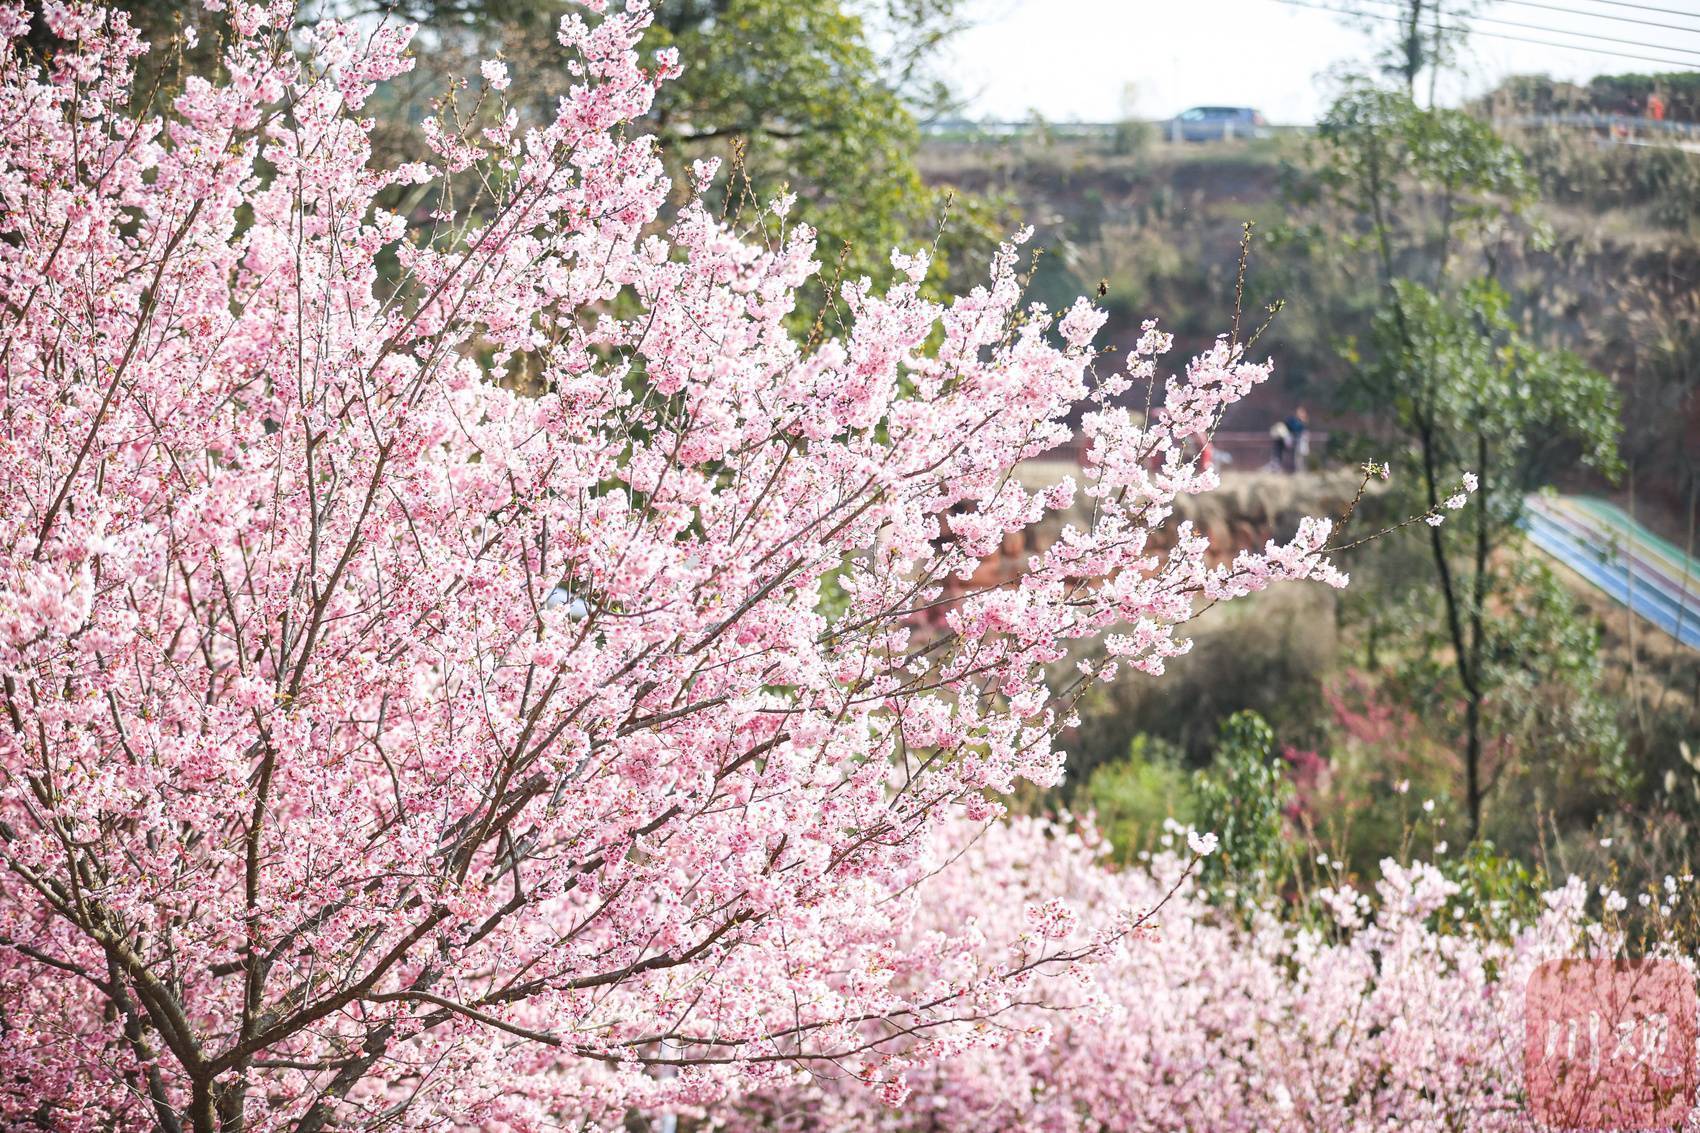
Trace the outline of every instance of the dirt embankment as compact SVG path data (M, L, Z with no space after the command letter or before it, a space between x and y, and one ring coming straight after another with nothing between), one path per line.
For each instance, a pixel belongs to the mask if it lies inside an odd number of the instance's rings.
M1295 474L1226 472L1219 490L1196 496L1182 496L1176 503L1174 520L1153 533L1150 548L1159 553L1172 546L1177 522L1189 522L1210 540L1212 562L1227 562L1243 550L1261 550L1268 541L1290 539L1305 516L1338 518L1356 497L1363 482L1360 472L1341 469ZM951 583L960 592L971 592L1009 582L1022 573L1027 557L1051 543L1066 524L1088 529L1092 521L1092 500L1081 492L1070 511L1050 514L1040 526L1009 535L998 553L985 559L971 579ZM1072 475L1079 484L1083 479L1080 466L1072 461L1025 461L1016 472L1029 491L1045 489ZM1380 489L1378 480L1368 490Z

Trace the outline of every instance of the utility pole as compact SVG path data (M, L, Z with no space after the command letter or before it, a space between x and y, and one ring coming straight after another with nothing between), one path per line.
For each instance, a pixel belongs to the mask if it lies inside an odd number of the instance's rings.
M1423 0L1408 0L1409 5L1406 12L1402 72L1406 83L1407 93L1415 100L1415 82L1422 68L1424 57L1421 21L1423 10Z

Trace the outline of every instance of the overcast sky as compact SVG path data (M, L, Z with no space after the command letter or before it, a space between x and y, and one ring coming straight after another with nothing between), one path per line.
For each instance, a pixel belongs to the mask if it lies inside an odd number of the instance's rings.
M956 41L949 75L967 99L969 117L1026 118L1034 109L1053 120L1108 121L1126 116L1165 117L1192 105L1216 103L1259 107L1272 122L1312 122L1328 101L1330 85L1321 77L1340 64L1367 66L1374 50L1371 38L1330 13L1266 0L976 0L970 10L976 23ZM1585 0L1542 0L1545 5L1498 0L1479 9L1478 16L1532 27L1477 23L1476 31L1583 44L1574 50L1475 35L1470 43L1464 76L1441 86L1443 102L1478 93L1511 73L1543 72L1564 79L1585 79L1595 74L1678 69L1586 50L1586 46L1700 66L1700 0L1642 0L1662 12ZM1697 29L1684 32L1607 18L1621 16ZM1634 44L1603 42L1599 37L1614 37ZM1321 7L1336 0L1304 0Z

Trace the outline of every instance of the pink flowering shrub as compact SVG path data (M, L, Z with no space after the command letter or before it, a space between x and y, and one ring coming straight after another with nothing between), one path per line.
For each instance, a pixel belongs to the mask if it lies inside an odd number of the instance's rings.
M1045 1010L1018 1009L986 1024L993 1038L945 1062L905 1067L910 1094L902 1110L885 1107L840 1076L820 1075L807 1088L746 1100L725 1119L736 1130L1211 1130L1271 1133L1536 1130L1523 1093L1524 987L1540 962L1581 955L1605 942L1581 920L1587 892L1578 879L1546 895L1536 921L1515 926L1509 941L1493 939L1439 914L1458 888L1431 865L1383 863L1383 878L1369 894L1343 887L1316 894L1328 930L1301 928L1264 910L1247 927L1206 901L1183 859L1165 853L1144 869L1108 870L1096 835L1030 819L995 825L958 855L959 867L927 883L915 932L918 941L961 924L996 946L1039 949L1046 926L1017 922L984 904L989 892L1008 902L1052 902L1048 924L1067 924L1071 939L1114 938L1092 960L1044 989ZM1119 934L1130 909L1161 911L1139 934Z
M130 89L140 45L122 13L78 2L39 6L54 47L39 59L23 48L30 9L0 10L0 869L0 1125L64 1129L584 1128L794 1083L821 1067L901 1096L900 1073L999 1039L1003 1018L1138 922L1098 920L1084 939L1046 893L974 892L989 923L1033 917L1023 939L941 919L912 931L941 831L987 822L1017 782L1055 783L1067 696L1121 664L1159 673L1196 606L1295 578L1344 582L1325 560L1328 524L1305 522L1294 541L1215 566L1190 528L1156 540L1176 497L1216 486L1183 445L1270 372L1224 339L1167 383L1149 426L1114 405L1133 384L1153 382L1169 337L1150 327L1116 374L1094 370L1097 310L1023 307L1013 243L998 254L986 285L945 305L922 298L925 256L894 253L895 283L847 282L817 342L786 332L799 287L818 270L812 233L781 203L739 232L697 198L663 217L669 186L639 120L678 60L637 58L644 6L564 17L561 64L580 81L550 121L524 126L505 104L506 69L486 68L480 126L425 120L419 161L374 168L363 111L377 84L408 69L408 30L385 24L297 26L286 1L230 5L221 68L151 100ZM1006 585L952 597L940 628L917 637L917 617L1004 540L1083 495L1090 512ZM1080 419L1085 482L1029 493L1011 469L1069 440ZM424 233L378 205L386 189L452 180ZM1111 661L1053 690L1045 674L1073 642L1099 637ZM541 393L522 397L505 379L520 370Z

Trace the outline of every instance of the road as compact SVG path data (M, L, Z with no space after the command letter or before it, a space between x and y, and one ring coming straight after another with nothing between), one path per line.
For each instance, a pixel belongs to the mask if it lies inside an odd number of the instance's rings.
M1700 649L1700 563L1631 519L1625 511L1605 501L1587 497L1534 496L1529 499L1528 528L1533 544L1577 573L1581 578L1691 648Z
M1613 114L1543 114L1496 117L1491 122L1501 128L1564 130L1596 135L1602 143L1700 152L1700 124ZM984 142L1042 134L1055 138L1090 140L1111 140L1128 127L1126 122L971 120L960 118L937 119L920 126L923 134L934 139L964 142ZM1315 130L1311 125L1269 125L1256 127L1249 136L1234 137L1231 131L1220 140L1232 142L1288 134L1305 134ZM1152 121L1149 125L1160 133L1171 124Z

